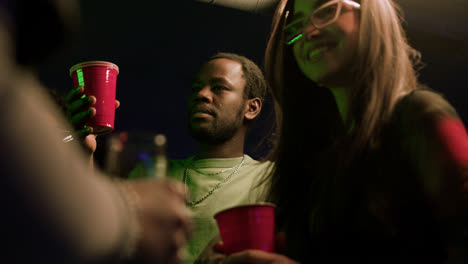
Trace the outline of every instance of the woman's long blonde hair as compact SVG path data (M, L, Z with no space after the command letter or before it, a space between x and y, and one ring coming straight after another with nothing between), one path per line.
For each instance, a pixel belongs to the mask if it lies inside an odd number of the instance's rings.
M402 96L416 89L418 85L415 67L420 65L420 54L408 44L402 25L401 11L392 0L361 0L361 14L360 31L356 62L357 89L351 91L351 113L359 131L356 139L358 144L362 144L367 141L372 145L377 144L379 134L382 123L388 120L398 99Z
M317 166L316 162L336 143L336 128L340 127L341 131L348 131L353 127L346 153L341 156L342 160L354 160L364 151L378 146L382 128L389 120L395 105L400 97L416 89L418 85L415 67L420 64L420 54L408 44L402 25L403 21L400 10L392 0L361 0L359 41L353 69L356 77L356 85L350 96L349 122L342 124L336 105L329 91L318 86L304 76L296 64L290 48L284 44L283 26L288 22L288 14L293 12L293 0L281 0L273 17L272 28L265 55L265 73L277 106L277 142L270 156L275 162L275 167L270 175L272 184L270 199L280 204L280 213L284 210L283 216L294 210L298 212L305 211L302 200L306 198L310 184L337 184L333 179L326 183L316 175L311 175L310 166ZM298 93L302 90L312 90L309 97ZM312 129L305 129L306 124L311 124ZM306 208L310 211L315 208Z

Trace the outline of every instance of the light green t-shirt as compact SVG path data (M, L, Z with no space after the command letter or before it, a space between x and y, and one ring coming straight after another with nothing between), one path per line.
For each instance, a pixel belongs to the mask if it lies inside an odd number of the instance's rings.
M169 166L168 177L183 181L185 171L188 166L197 170L188 169L187 174L187 185L190 192L191 201L197 201L203 197L208 193L220 182L232 175L229 180L223 183L204 200L196 205L191 206L195 228L195 233L188 242L187 249L189 256L184 263L193 263L214 236L219 233L214 216L218 212L224 209L238 205L251 203L265 201L268 182L257 187L264 174L270 172L272 163L268 161L264 162L260 162L253 159L245 154L243 163L236 172L232 174L240 163L243 157L235 158L206 159L194 160L194 156L184 160L173 160L169 161ZM129 178L145 177L143 166L137 166L130 174ZM213 174L229 168L233 168L218 174Z

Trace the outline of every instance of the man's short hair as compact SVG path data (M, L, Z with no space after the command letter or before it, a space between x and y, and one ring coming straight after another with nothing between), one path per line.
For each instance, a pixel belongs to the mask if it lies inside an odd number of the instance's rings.
M242 65L243 75L244 79L246 80L246 84L244 90L244 98L249 99L258 97L263 101L266 95L267 91L267 84L262 71L260 69L253 61L241 55L230 53L220 52L210 57L209 61L222 58L227 59L238 62Z

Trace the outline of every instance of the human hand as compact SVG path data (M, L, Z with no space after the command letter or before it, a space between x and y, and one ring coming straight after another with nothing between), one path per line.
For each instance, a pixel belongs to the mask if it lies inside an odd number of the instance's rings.
M246 251L239 252L231 255L222 260L222 264L248 264L252 263L263 264L297 264L299 263L283 255L275 253L270 253L259 250L244 250Z
M183 259L185 254L184 247L193 230L190 210L185 206L185 197L184 186L180 183L170 179L160 180L151 180L144 179L138 180L126 181L130 188L135 191L138 199L137 208L138 218L141 229L141 235L137 247L135 263L180 263Z
M220 235L218 234L211 240L199 256L195 262L195 264L203 264L218 263L226 257L226 256L223 252L222 243Z
M84 86L80 86L73 89L66 95L65 99L67 106L67 112L66 114L68 122L71 124L75 131L73 136L80 140L84 146L91 153L95 153L97 145L96 140L96 135L92 134L93 132L93 128L85 125L96 114L96 110L93 106L96 102L96 98L93 96L86 96L84 93ZM120 102L116 99L115 104L116 109L120 106Z
M212 239L208 245L203 251L195 263L198 264L237 263L282 263L286 264L291 263L299 263L290 259L283 255L274 253L269 253L259 250L247 250L233 254L227 257L224 250L224 246L220 236L218 235ZM286 248L286 241L284 232L278 232L275 237L275 244L276 252L279 253L284 252Z

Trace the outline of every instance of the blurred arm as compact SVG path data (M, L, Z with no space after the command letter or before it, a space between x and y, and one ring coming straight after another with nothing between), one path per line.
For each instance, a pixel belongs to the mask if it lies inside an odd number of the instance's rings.
M8 227L9 236L3 237L7 242L18 241L9 249L17 251L15 258L35 258L34 252L40 254L41 262L48 263L91 263L98 260L107 260L118 256L125 246L126 237L130 231L130 220L131 214L125 200L112 182L89 167L86 159L75 142L63 143L61 130L69 126L53 106L46 94L41 92L40 87L33 77L20 75L20 77L9 76L0 80L0 122L3 126L0 130L0 148L2 152L0 163L2 169L1 186L7 186L0 194L1 200L6 206L1 222L1 227Z

